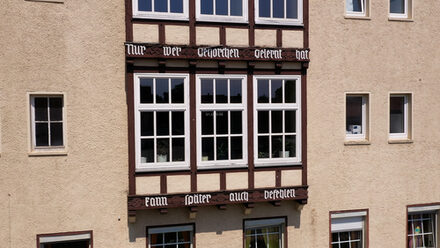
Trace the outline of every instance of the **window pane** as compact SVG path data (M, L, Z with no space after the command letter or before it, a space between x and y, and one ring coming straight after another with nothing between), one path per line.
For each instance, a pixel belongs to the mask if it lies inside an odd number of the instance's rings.
M152 9L152 0L138 0L138 10L141 11L151 11Z
M391 97L390 100L390 133L403 133L405 132L404 127L404 123L405 119L404 114L404 97Z
M156 103L169 103L169 87L168 83L169 79L156 79Z
M172 103L184 103L184 79L182 78L178 78L180 79L171 79L171 91L172 95L171 100Z
M272 111L271 114L272 128L271 132L274 133L282 133L283 131L282 127L283 125L283 120L282 111Z
M362 244L361 246L362 242L360 241L353 241L355 242L351 242L351 248L362 248Z
M49 145L48 134L48 124L46 123L36 123L35 126L35 130L36 146L47 146Z
M170 12L175 13L183 13L183 0L170 0Z
M216 15L228 15L228 0L217 0L215 1L216 3Z
M269 111L258 111L258 132L259 134L264 133L269 133Z
M168 0L154 0L154 8L156 12L168 12Z
M270 1L272 0L259 0L259 17L270 17Z
M231 124L230 122L231 130L231 134L241 134L242 132L242 111L232 111L230 112L231 118Z
M213 14L213 0L201 0L201 14Z
M169 135L169 112L156 112L156 123L157 135L160 136Z
M231 137L231 159L241 159L243 158L242 145L242 137Z
M90 246L89 240L84 240L80 241L68 241L64 242L50 243L44 244L44 247L42 248L89 248Z
M347 0L346 3L347 11L354 12L362 12L362 2L360 2L364 0Z
M213 80L211 79L202 79L201 82L201 92L202 98L201 96L202 103L213 103Z
M269 137L267 136L259 136L258 139L258 158L269 158Z
M424 238L425 247L429 247L432 248L430 247L434 248L435 246L434 238L433 234L427 234L429 235L425 235Z
M220 79L222 80L216 80L216 103L227 103L228 99L228 80Z
M167 138L165 139L157 139L157 162L169 162L169 153L170 155L169 148L169 139Z
M353 240L361 239L361 231L354 231L350 232L350 239Z
M298 0L287 0L286 3L286 17L292 19L297 19L298 17Z
M425 233L433 232L432 227L433 221L434 220L429 217L431 217L430 215L427 219L423 220L423 224L424 232Z
M217 160L227 160L228 158L229 149L228 146L228 138L226 137L218 137L216 141L217 141Z
M187 242L191 241L191 236L190 238L191 232L189 231L181 231L183 232L178 232L178 241L181 242Z
M283 157L282 140L282 136L272 136L272 157L274 158Z
M185 113L183 112L172 112L172 134L175 135L184 135L185 133L185 124L184 117Z
M214 138L202 138L202 161L214 160Z
M361 134L363 133L362 126L362 97L360 96L347 96L346 101L346 133L349 134Z
M405 13L405 0L390 0L390 13L403 14Z
M242 80L230 80L230 103L241 103L242 101Z
M271 83L271 98L272 98L271 102L274 103L282 103L282 80L272 80Z
M339 233L340 237L340 241L348 241L349 239L349 233L347 232L343 232Z
M288 103L296 103L296 81L294 80L286 80L285 83L285 102Z
M141 162L143 163L147 163L154 162L154 140L152 139L141 139ZM162 240L158 241L161 242L161 241Z
M292 111L288 110L290 111L285 111L285 132L287 133L291 132L290 133L296 132L296 111Z
M184 138L173 138L172 141L172 161L184 161L185 159L185 145Z
M176 232L173 232L169 233L165 233L165 244L174 243L176 243L177 239L177 234Z
M216 111L216 134L228 134L228 112L226 111Z
M338 233L332 233L332 240L330 241L334 242L337 242L338 240Z
M280 239L279 234L272 234L268 235L269 238L268 243L269 243L268 247L273 248L281 248Z
M63 144L63 124L61 123L51 123L50 125L50 129L51 133L50 136L51 142L51 146L62 146Z
M52 121L62 121L62 107L63 103L62 102L62 98L58 97L54 98L49 98L50 119Z
M40 97L36 97L34 98L35 106L34 105L35 113L35 121L47 121L48 119L47 106L47 98Z
M141 112L141 136L153 136L154 126L154 117L153 112Z
M269 101L269 80L258 80L258 103L268 103Z
M332 248L339 248L339 244L334 244L333 243Z
M150 236L150 240L149 240L151 245L158 244L162 244L163 242L163 234L161 233L157 234L151 234Z
M296 157L296 136L294 135L289 135L285 136L285 157Z
M214 121L213 118L214 112L210 111L211 112L202 112L202 135L208 135L213 134L214 124L213 126Z
M244 0L231 0L231 16L242 16L242 1Z
M349 245L348 241L347 243L341 243L341 246L339 247L344 248L350 248Z
M165 248L178 248L177 245L166 245Z
M273 0L273 17L276 18L284 18L284 0Z
M153 79L149 79L143 78L141 79L140 80L140 97L141 103L153 103Z

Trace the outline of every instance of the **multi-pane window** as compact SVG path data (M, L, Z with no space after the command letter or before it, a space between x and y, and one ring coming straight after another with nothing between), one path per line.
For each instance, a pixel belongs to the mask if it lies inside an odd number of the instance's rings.
M284 239L285 219L281 218L275 219L249 220L245 221L245 248L281 248L285 247L283 240Z
M409 12L411 0L390 0L389 4L390 10L390 17L401 18L408 18L409 16Z
M409 105L410 95L390 95L390 114L389 119L390 123L389 132L390 130L389 139L409 139L409 121L410 123Z
M148 228L148 248L154 248L152 247L161 248L193 248L193 225L187 225L185 226L166 227L152 228Z
M136 74L135 86L136 128L136 153L137 169L145 168L150 169L158 168L165 169L188 168L189 152L189 131L188 127L189 123L188 102L187 75L155 74Z
M296 76L256 76L254 82L254 104L255 108L254 117L254 122L255 164L274 164L294 162L300 162L301 148L301 128L300 124L301 116L300 105L301 101L300 97L301 85L300 77Z
M365 243L365 218L366 214L365 210L360 212L354 212L331 214L331 248L363 248Z
M368 99L368 95L347 94L346 97L346 140L366 140L367 129L368 107L367 109Z
M246 123L246 76L236 75L199 75L197 85L197 116L198 126L197 130L198 134L198 157L199 167L208 166L241 166L246 165L247 152L246 151Z
M82 232L69 233L47 234L43 234L37 235L38 248L91 248L93 244L92 239L92 231L84 231Z
M247 22L247 0L197 0L197 20L206 21L236 22Z
M31 96L31 109L32 131L32 145L34 149L47 148L60 148L64 147L64 140L63 107L64 107L63 100L63 96L57 95L52 95L50 96Z
M296 25L302 25L303 19L302 4L303 6L302 0L255 0L255 9L256 23L261 24L273 24Z
M142 18L165 19L169 19L188 20L188 0L133 0L133 16L137 18Z
M346 14L349 16L366 16L367 14L369 0L346 0Z
M408 216L408 248L436 248L437 238L437 216L436 212L422 212L418 213L410 213Z

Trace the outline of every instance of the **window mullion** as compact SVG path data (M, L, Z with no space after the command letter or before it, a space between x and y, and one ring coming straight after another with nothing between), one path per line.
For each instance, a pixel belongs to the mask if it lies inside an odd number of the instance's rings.
M50 147L51 145L51 130L50 125L51 127L50 122L50 99L51 98L47 97L47 114L48 122L47 120L48 128L48 143Z
M272 158L272 131L271 133L272 127L272 111L268 111L269 113L269 128L268 132L269 136L268 135L269 139L269 158Z
M228 137L227 135L228 139L228 160L231 160L231 124L230 126L231 120L231 111L227 111L228 115Z
M153 118L154 116L153 123L154 128L153 135L154 137L153 142L154 148L153 146L154 163L157 163L157 111L153 111Z
M213 112L214 117L213 120L214 121L213 126L213 144L214 156L213 161L217 161L217 130L216 120L217 118L217 112L215 109Z
M172 159L172 140L173 142L172 136L173 138L172 133L172 111L169 111L169 140L169 150L170 162L174 161Z
M275 0L269 0L270 2L270 18L273 18L273 1ZM270 88L271 88L270 85L271 80L269 80L269 95L271 95Z

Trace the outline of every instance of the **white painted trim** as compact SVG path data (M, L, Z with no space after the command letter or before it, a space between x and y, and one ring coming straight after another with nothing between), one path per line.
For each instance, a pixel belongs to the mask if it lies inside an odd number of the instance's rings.
M280 225L285 224L285 219L283 218L272 218L274 219L269 219L251 220L245 220L245 229L255 228L262 227ZM282 230L281 230L282 232L284 231Z
M189 143L190 131L189 124L190 126L189 96L189 74L156 73L134 73L134 100L135 122L135 157L136 171L149 171L184 170L188 170L190 167L190 150ZM185 161L180 162L146 163L141 163L141 156L140 115L140 111L150 111L154 112L158 110L166 110L170 111L175 110L181 110L185 112L184 122L185 126L185 133L182 137L185 141ZM184 95L185 103L181 104L140 104L140 91L139 93L140 79L143 78L184 78ZM170 137L170 143L172 135L164 136L166 137ZM155 160L157 152L155 146ZM172 131L171 125L169 128L170 132ZM155 91L153 91L154 97L155 100ZM156 125L156 119L153 124ZM155 87L153 82L153 89Z
M408 1L412 1L410 0L404 0L404 6L405 10L404 13L391 13L391 0L388 0L389 12L389 18L396 18L405 19L409 18L409 5Z
M339 232L360 231L364 229L364 217L360 216L354 216L356 217L336 218L331 220L331 231L332 233Z
M345 140L348 141L361 141L368 140L370 123L369 122L369 100L370 98L369 93L345 93L344 108L344 114L345 112L344 121L344 132L346 132L347 112L346 113L347 105L347 97L362 97L362 133L360 134L349 134L345 133Z
M196 3L196 20L198 21L217 22L238 23L247 23L248 21L248 1L246 0L242 0L242 16L234 16L230 15L230 2L236 0L229 0L228 9L228 15L221 15L211 14L213 15L205 14L201 14L201 0L197 0ZM215 14L215 1L217 0L213 0L213 11Z
M138 1L140 0L133 0L132 3L132 8L133 18L148 19L152 19L173 20L180 20L185 21L189 20L189 12L188 8L189 5L188 0L182 0L183 2L183 13L158 12L154 12L154 0L150 0L152 1L152 11L139 11L138 8ZM168 3L168 11L170 7Z
M255 14L255 23L258 24L280 25L304 26L303 19L303 0L298 0L298 8L297 19L278 18L268 17L259 17L259 0L255 0L254 4ZM286 0L284 0L284 6L286 6ZM273 0L269 0L271 1L271 7L273 3ZM272 9L270 12L272 17ZM285 7L285 11L286 13L286 9Z
M337 218L341 218L354 217L358 217L367 216L367 211L357 211L355 212L349 212L339 213L335 213L331 214L331 217L332 219Z
M297 75L259 75L253 77L253 86L254 120L254 163L256 167L261 166L279 166L297 164L301 164L302 140L302 136L301 101L301 76ZM296 157L288 158L266 158L262 159L258 158L258 120L257 111L259 110L296 110L296 132L293 134L296 135ZM258 95L258 80L265 79L271 80L273 79L294 80L296 81L296 103L269 103L259 104L257 103ZM285 95L284 92L284 84L283 87L283 99ZM269 149L269 153L271 153L270 148ZM269 135L271 133L269 129Z
M247 143L247 81L247 75L241 75L229 74L225 75L221 74L198 74L196 77L196 98L197 134L197 163L199 169L220 168L228 168L247 167L248 156L247 152L248 148ZM214 146L214 161L202 161L202 144L201 137L202 139L201 110L206 110L219 111L223 110L227 111L234 110L242 110L242 136L242 146L243 158L238 160L216 160L216 149ZM201 79L242 79L242 103L214 104L201 104ZM237 135L225 134L227 135L214 135L212 136L231 137L237 137ZM213 85L213 90L215 91L215 85ZM213 98L215 99L215 93L213 94ZM230 147L228 147L228 151L230 152ZM230 124L230 119L228 119L228 120ZM229 90L229 83L228 88Z
M91 238L91 234L89 233L85 233L87 234L82 234L64 235L60 236L56 235L52 236L47 236L39 237L39 240L40 244L57 242L72 241L86 240L90 240Z
M388 121L388 126L389 140L405 140L409 138L409 123L410 119L409 114L409 107L411 96L410 94L399 94L391 93L389 96ZM404 116L404 132L402 133L391 133L390 127L391 125L391 112L390 114L391 108L391 98L394 97L403 97L404 99L404 108L403 112Z
M428 206L412 207L408 207L408 213L414 213L423 212L436 211L440 210L440 205L431 205L433 206Z
M362 11L351 11L347 10L347 0L345 0L345 15L348 17L367 17L367 11L369 4L368 0L362 0L361 3L361 7ZM355 1L353 0L352 0L350 1Z
M154 234L172 232L178 232L189 231L193 231L193 226L191 225L186 225L184 226L179 226L167 227L149 228L148 230L148 234Z

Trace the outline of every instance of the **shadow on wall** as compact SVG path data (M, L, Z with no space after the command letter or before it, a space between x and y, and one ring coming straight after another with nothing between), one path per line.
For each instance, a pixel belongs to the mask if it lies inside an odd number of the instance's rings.
M197 214L195 219L189 219L189 208L184 208L168 209L168 214L160 214L158 210L149 210L137 211L136 223L132 224L128 224L130 242L136 242L137 239L146 239L146 227L163 226L170 226L174 225L195 223L196 233L207 233L214 232L221 235L223 231L239 230L243 230L243 220L247 219L281 217L287 217L288 222L287 225L296 228L300 228L301 221L300 218L301 214L300 207L301 205L293 201L283 201L280 206L276 207L268 203L262 203L256 204L251 213L252 214L244 215L244 205L238 204L227 205L227 210L219 210L216 206L206 207L199 207Z

